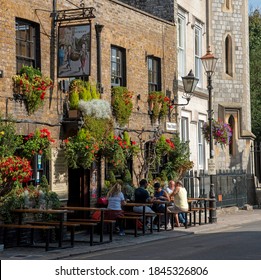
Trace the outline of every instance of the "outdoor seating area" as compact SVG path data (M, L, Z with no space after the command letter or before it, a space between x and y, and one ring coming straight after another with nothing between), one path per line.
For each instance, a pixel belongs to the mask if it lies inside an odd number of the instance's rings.
M23 209L16 209L12 211L17 217L17 223L9 224L0 224L2 240L5 247L8 247L8 237L11 231L16 235L16 242L11 246L29 246L33 247L40 243L45 243L42 247L46 250L68 248L68 243L72 248L76 242L80 241L89 244L89 246L100 245L113 241L113 235L118 234L115 226L117 220L108 220L104 218L105 213L109 209L97 207L82 207L64 206L57 209L37 209L33 208ZM145 235L167 230L170 231L177 229L175 226L174 213L167 211L167 206L165 213L154 213L156 214L145 213L145 207L152 203L143 203L128 202L124 207L124 215L119 219L123 221L126 234L141 238ZM210 199L206 198L189 198L188 200L190 209L185 212L187 222L181 229L185 229L192 226L199 226L208 223L208 216L210 211L209 204ZM138 205L143 207L143 213L139 213L133 212L133 207ZM157 216L157 228L152 227L153 216ZM70 218L70 215L77 216L77 213L81 213L83 218ZM36 231L38 231L38 237L41 236L40 241L38 242L35 241ZM81 240L77 240L77 233L81 232ZM56 232L56 238L52 239L53 232ZM146 226L146 220L150 221L150 226ZM87 236L83 241L82 236ZM94 213L100 213L95 217ZM167 201L162 203L168 205ZM47 215L52 215L52 219ZM27 242L22 242L27 238ZM201 218L204 214L204 219ZM71 237L66 238L67 235Z

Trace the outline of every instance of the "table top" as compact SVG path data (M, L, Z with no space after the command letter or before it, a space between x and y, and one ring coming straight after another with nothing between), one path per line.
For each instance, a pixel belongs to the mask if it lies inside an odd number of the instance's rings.
M171 203L171 201L165 200L154 200L153 203L160 204L167 204Z
M73 213L73 211L70 211L66 209L47 209L31 208L21 208L19 209L13 209L12 212L19 213L31 213L35 214L39 213L56 214L60 214Z
M142 203L132 202L128 202L123 206L150 206L154 203L150 202L152 203Z
M110 209L106 208L92 207L76 206L66 206L59 208L62 209L69 210L78 211L105 211Z

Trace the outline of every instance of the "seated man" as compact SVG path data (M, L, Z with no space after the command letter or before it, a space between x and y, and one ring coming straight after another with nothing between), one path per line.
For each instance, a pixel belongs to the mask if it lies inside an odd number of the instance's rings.
M146 179L142 179L139 183L139 187L136 189L135 190L134 195L136 204L137 203L148 203L153 202L153 200L150 196L147 190L146 190L148 183ZM133 209L133 211L139 213L143 213L143 206L134 206ZM145 206L145 213L155 213L151 208L150 206ZM149 222L147 220L147 226ZM155 215L153 218L154 221L155 217Z

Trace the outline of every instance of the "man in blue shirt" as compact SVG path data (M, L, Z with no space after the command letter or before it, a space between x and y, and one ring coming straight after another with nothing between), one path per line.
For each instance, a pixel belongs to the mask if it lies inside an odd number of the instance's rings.
M150 196L147 190L146 190L148 183L146 179L142 179L139 184L140 186L136 189L134 194L136 203L148 203L153 202L153 200ZM133 211L139 213L143 213L143 206L134 206L133 209ZM145 213L155 213L151 208L150 206L145 206ZM153 225L153 229L157 229L157 225ZM149 220L147 220L147 226L149 226ZM155 219L156 215L153 217L153 221Z

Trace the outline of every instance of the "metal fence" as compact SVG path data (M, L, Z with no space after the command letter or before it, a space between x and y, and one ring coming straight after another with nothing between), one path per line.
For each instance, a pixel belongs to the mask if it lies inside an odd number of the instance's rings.
M213 180L217 202L217 207L237 206L240 207L247 203L251 204L255 204L255 194L254 179L253 175L247 173L243 170L229 170L223 171L219 170L217 174L213 176ZM199 172L195 171L188 172L184 178L184 185L187 190L189 197L208 197L210 189L210 178L208 174L203 170Z
M260 184L261 182L261 152L260 154L261 148L261 143L259 142L255 142L254 145L255 146L251 145L251 155L253 160L254 158L254 167L252 169L252 173L254 173L257 178Z

